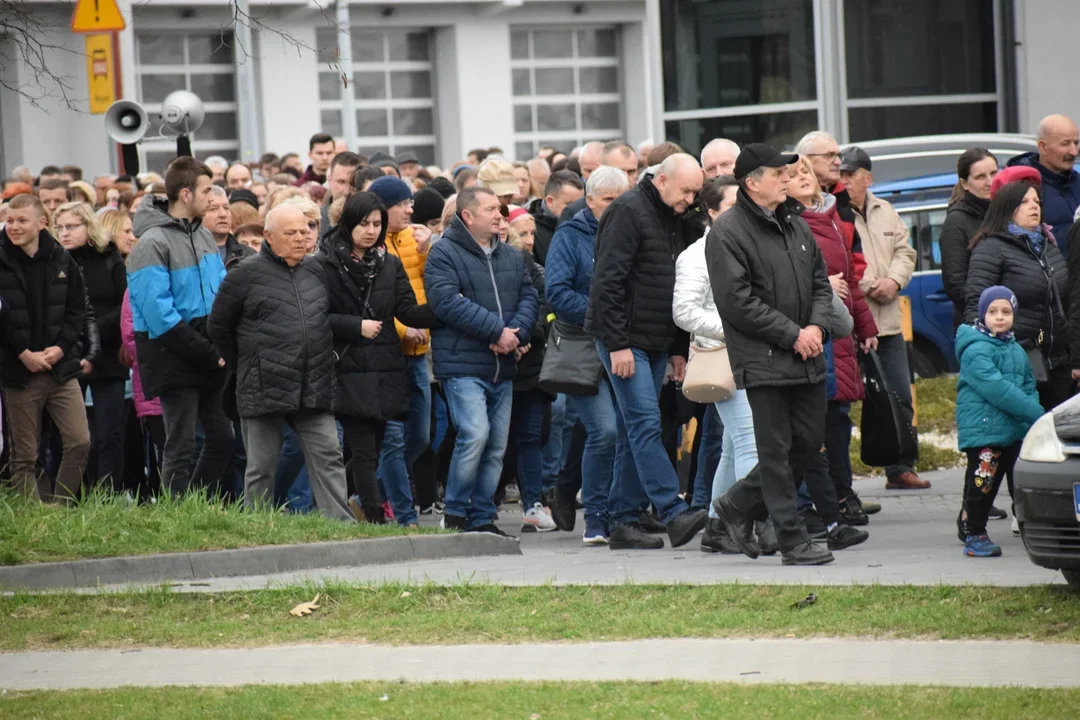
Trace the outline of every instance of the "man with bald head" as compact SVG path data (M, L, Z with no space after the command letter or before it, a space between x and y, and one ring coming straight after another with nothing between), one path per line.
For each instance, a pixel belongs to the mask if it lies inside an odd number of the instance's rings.
M300 438L316 505L324 516L349 522L356 522L347 505L345 471L332 408L336 375L325 273L321 264L307 254L308 219L298 207L285 203L268 212L265 222L265 239L259 254L239 265L222 281L207 325L210 337L235 375L235 398L226 398L226 405L234 404L240 420L247 457L244 498L246 508L272 504L276 466L281 453L283 423L288 423Z
M1043 222L1050 225L1062 253L1066 254L1067 237L1080 201L1080 176L1074 168L1074 164L1080 151L1080 132L1075 122L1064 115L1055 114L1045 117L1039 124L1037 134L1037 151L1015 157L1008 161L1007 166L1023 165L1032 167L1039 171L1042 177L1041 197Z
M579 163L583 180L587 181L589 177L601 164L604 148L604 143L597 141L592 141L583 146L578 156Z
M614 140L602 145L602 151L600 166L616 167L626 173L632 187L638 182L638 157L633 147L621 140ZM561 224L568 221L587 207L586 199L583 195L580 199L568 204L559 216L558 223ZM584 165L582 167L584 175Z
M682 382L685 372L688 339L676 329L672 316L676 256L686 247L680 227L682 216L693 203L705 180L700 166L694 157L678 152L656 167L654 174L615 200L605 211L597 231L593 279L585 328L593 334L622 418L616 443L616 468L609 497L610 545L612 549L655 549L663 547L663 540L647 535L638 522L641 507L650 500L666 527L673 548L687 543L705 525L706 511L692 511L678 495L679 481L661 439L661 419L658 398L670 360L676 382Z
M722 175L732 175L736 160L740 152L739 146L735 142L725 138L716 138L708 143L701 151L701 163L707 180Z

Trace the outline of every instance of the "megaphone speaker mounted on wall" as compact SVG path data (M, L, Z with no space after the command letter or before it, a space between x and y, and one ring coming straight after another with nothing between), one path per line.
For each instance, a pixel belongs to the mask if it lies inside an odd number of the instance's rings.
M139 142L149 129L149 120L146 112L138 103L127 100L118 100L109 107L104 118L107 132L110 138L121 144L133 144Z
M160 115L162 122L162 133L173 135L189 135L199 129L205 120L205 113L202 101L195 94L185 90L178 90L169 94L163 101Z

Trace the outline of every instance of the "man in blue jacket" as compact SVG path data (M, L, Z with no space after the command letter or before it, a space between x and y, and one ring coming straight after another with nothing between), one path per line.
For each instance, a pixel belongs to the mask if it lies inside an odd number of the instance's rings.
M496 508L493 499L500 478L511 416L513 383L517 360L527 350L539 311L538 295L531 282L523 253L499 240L501 217L500 202L491 189L476 187L463 190L457 196L457 214L439 242L430 249L425 268L425 287L428 304L445 327L431 332L435 378L443 384L457 436L447 480L443 528L503 534L494 524Z
M1056 114L1045 117L1039 124L1037 133L1038 151L1020 155L1008 161L1007 166L1023 165L1035 168L1042 176L1041 200L1044 222L1050 225L1062 254L1067 256L1068 233L1074 221L1074 216L1080 204L1080 176L1074 168L1074 164L1080 151L1080 131L1074 121L1064 115Z
M137 353L146 397L160 397L166 435L161 474L163 484L175 493L185 492L190 484L216 491L233 450L234 429L223 408L224 360L209 338L206 322L226 269L212 234L200 223L210 202L212 170L199 160L181 156L171 163L165 178L167 201L144 201L134 219L134 230L139 239L126 263ZM201 423L205 437L201 455L196 459L196 423Z

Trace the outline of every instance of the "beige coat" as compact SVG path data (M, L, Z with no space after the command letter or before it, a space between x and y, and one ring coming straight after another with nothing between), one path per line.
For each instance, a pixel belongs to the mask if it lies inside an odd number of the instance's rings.
M870 296L870 289L876 279L890 279L895 281L902 291L910 281L915 267L916 251L909 243L910 232L907 225L889 202L876 198L872 193L867 192L865 213L855 212L856 226L860 238L867 267L860 285L882 337L901 333L901 314L898 296L889 304L882 304Z

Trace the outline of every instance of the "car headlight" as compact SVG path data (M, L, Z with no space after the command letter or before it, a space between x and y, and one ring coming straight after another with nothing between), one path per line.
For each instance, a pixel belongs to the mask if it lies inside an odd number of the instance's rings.
M1020 452L1020 458L1028 462L1059 463L1066 461L1062 443L1057 434L1053 413L1046 413L1038 420L1032 426L1025 437Z

